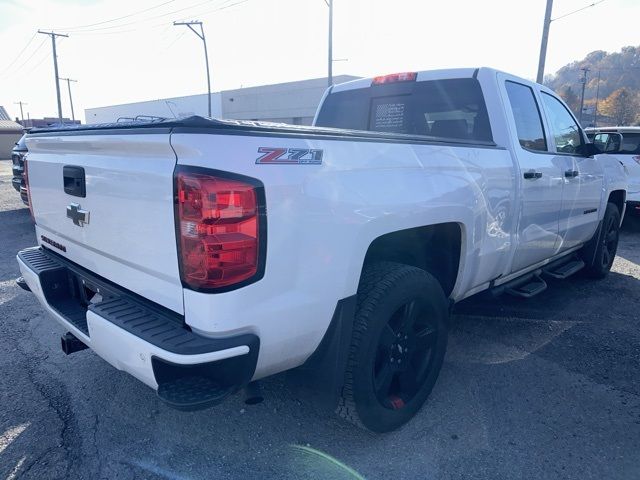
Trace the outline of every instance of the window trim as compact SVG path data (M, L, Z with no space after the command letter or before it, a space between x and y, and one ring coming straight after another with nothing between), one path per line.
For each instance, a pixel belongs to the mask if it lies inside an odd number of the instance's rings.
M512 117L516 128L517 146L523 150L531 153L540 154L556 154L549 149L549 142L547 137L546 124L546 115L543 116L535 90L531 86L506 78L504 82L505 91L508 99ZM511 100L508 93L507 87L507 83L511 83L517 85L527 88L531 92L538 114L546 148L545 150L535 150L522 146L517 129L517 125Z
M580 147L585 146L585 136L584 129L571 111L560 98L556 95L540 89L540 93L545 116L549 130L549 132L553 138L553 152L555 155L575 157L583 157L585 156L577 152L570 153L566 152L559 152L558 150L554 132L551 121L549 119L542 95L546 95L551 98L556 100L565 110L573 120L578 128L578 130L580 141Z

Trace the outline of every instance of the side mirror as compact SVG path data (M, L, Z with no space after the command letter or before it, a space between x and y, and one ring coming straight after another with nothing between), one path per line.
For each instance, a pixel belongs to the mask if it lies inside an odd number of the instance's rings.
M620 151L623 143L623 135L615 132L609 133L599 133L595 135L594 140L594 144L600 149L601 153L616 153Z
M593 143L584 143L576 148L576 153L577 153L586 157L591 157L597 154L604 153L601 149L597 144Z

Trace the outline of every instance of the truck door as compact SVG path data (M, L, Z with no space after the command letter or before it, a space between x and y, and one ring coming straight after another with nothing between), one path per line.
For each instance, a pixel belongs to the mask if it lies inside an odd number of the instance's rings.
M564 179L563 195L560 209L559 232L560 242L557 246L558 251L569 249L583 243L591 238L598 225L600 201L602 193L602 187L604 179L601 165L592 157L587 157L578 153L585 140L578 123L565 105L557 98L549 93L542 91L540 95L550 134L551 149L555 151L554 161L562 167Z
M546 136L538 98L533 88L502 74L500 78L505 100L507 119L511 133L513 149L520 167L518 182L519 186L520 215L516 231L517 237L517 244L511 270L515 272L555 255L558 242L560 205L562 200L563 182L563 173L555 155L550 149Z

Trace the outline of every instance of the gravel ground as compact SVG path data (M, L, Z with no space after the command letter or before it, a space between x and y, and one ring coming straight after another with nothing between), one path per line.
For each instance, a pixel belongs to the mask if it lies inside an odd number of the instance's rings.
M640 479L640 233L638 228L624 230L613 273L599 283L578 278L558 283L533 300L472 298L456 307L446 362L431 398L415 419L398 432L375 436L346 424L315 405L313 393L295 386L285 374L264 381L265 403L251 407L244 406L240 394L210 410L186 414L166 408L144 384L113 368L88 350L66 357L58 345L63 329L47 316L32 295L17 288L12 281L19 273L14 257L19 249L36 244L29 214L10 185L10 162L0 161L0 336L3 340L0 355L0 478L49 479L67 478L106 479L345 478L391 479L510 479L515 478Z

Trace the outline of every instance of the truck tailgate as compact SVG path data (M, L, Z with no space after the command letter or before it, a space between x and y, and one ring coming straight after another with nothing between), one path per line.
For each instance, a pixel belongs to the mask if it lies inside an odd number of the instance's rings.
M183 295L179 272L174 222L173 175L176 159L170 144L168 128L140 133L135 131L85 132L81 134L49 133L28 137L28 180L38 242L42 245L98 275L148 299L179 313L183 313ZM81 183L84 174L85 193L72 185Z

